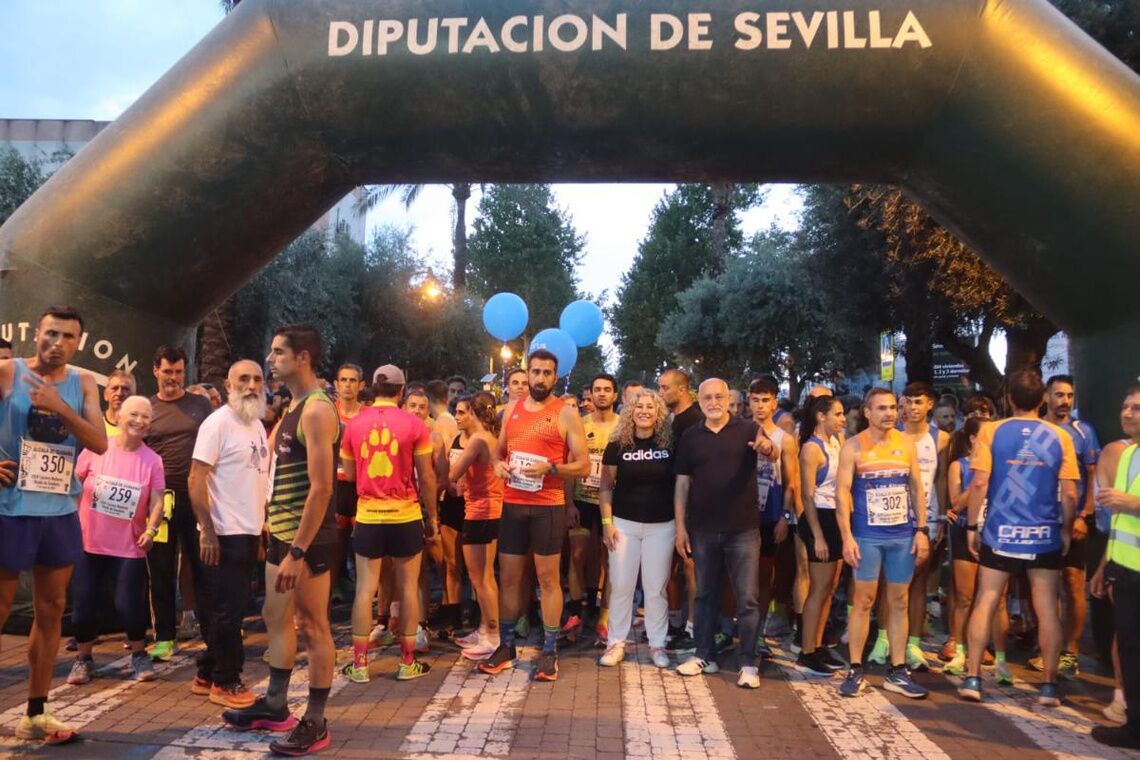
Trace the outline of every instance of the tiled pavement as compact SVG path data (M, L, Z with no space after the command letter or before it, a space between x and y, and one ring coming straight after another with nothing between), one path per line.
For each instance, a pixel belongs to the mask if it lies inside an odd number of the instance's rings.
M1087 735L1109 693L1104 679L1086 677L1064 686L1065 706L1057 711L1038 708L1029 684L1000 690L990 684L983 705L965 704L954 698L954 680L935 672L917 677L932 689L931 698L916 703L874 688L855 700L841 700L835 693L836 679L808 679L794 670L784 655L765 666L763 685L757 692L737 689L731 655L720 674L689 679L653 667L644 648L631 644L620 668L602 669L594 663L598 652L585 642L562 649L560 679L553 684L530 681L537 649L522 648L520 668L493 678L476 673L451 645L437 642L428 658L434 668L427 677L411 682L395 682L395 654L382 652L371 665L372 681L364 686L337 677L328 712L334 741L327 757L354 758L418 757L445 758L477 757L615 759L621 757L687 760L701 758L908 758L970 760L1103 758L1138 760L1140 754L1114 752L1095 744ZM255 758L264 754L265 735L233 733L222 728L217 707L189 693L193 647L160 667L161 679L144 685L127 679L128 662L119 637L108 637L96 650L101 676L85 687L63 685L71 655L62 651L50 704L54 713L80 727L84 741L68 748L41 748L16 741L10 732L23 709L26 638L4 635L0 659L0 757L33 755L120 760L139 758ZM263 690L268 668L261 660L266 634L254 632L247 638L247 683ZM290 694L300 704L305 698L307 671L300 660ZM340 644L347 642L347 630L336 627ZM1031 682L1035 675L1016 671Z

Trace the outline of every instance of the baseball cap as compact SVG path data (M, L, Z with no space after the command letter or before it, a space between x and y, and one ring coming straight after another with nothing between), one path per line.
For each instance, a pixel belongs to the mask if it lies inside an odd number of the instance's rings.
M397 367L391 364L387 364L376 369L373 375L373 383L382 382L394 385L406 385L404 373Z

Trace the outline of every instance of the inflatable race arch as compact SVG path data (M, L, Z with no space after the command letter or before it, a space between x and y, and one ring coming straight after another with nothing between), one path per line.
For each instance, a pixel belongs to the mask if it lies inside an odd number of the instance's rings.
M1121 390L1140 375L1140 79L1043 0L245 0L127 111L62 168L0 228L0 319L27 353L35 317L48 302L70 302L87 317L89 334L78 361L100 373L146 360L159 342L189 342L194 326L352 187L366 183L574 181L884 182L900 184L1070 334L1085 411L1111 431Z

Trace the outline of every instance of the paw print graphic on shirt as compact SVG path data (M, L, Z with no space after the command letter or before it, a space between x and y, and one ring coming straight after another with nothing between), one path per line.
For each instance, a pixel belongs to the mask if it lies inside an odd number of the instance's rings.
M373 479L390 477L393 473L395 468L393 458L399 454L399 443L386 426L379 430L373 428L366 439L361 443L360 452L361 460L366 463L367 473L369 477Z

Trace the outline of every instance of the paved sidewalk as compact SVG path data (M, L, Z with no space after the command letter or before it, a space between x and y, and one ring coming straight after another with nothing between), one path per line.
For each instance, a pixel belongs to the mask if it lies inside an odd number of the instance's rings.
M596 665L599 652L588 639L562 649L559 680L552 684L531 681L537 647L521 647L519 668L493 678L477 673L450 643L436 642L427 658L434 670L426 677L412 682L395 682L395 650L374 653L369 684L354 684L337 675L328 711L333 738L329 758L464 757L538 758L692 760L707 758L896 758L972 760L1032 760L1084 758L1136 760L1140 754L1117 752L1098 746L1087 736L1110 692L1105 679L1086 677L1063 685L1064 707L1050 710L1037 707L1030 683L999 690L990 680L983 705L961 703L954 694L955 680L934 671L917 677L933 691L928 699L916 703L872 687L858 699L842 700L835 694L836 679L808 678L791 667L791 656L781 650L764 668L760 690L737 689L732 655L727 656L718 675L687 678L649 663L647 647L630 643L624 664L608 669ZM81 730L83 742L66 748L44 748L17 741L11 732L24 708L26 638L4 635L0 659L0 756L46 755L97 760L255 758L265 754L266 735L228 731L220 724L220 708L188 692L197 645L186 646L171 662L159 665L160 680L144 684L128 680L129 660L120 636L107 636L96 649L99 678L78 688L63 684L73 655L62 650L49 709ZM257 691L264 689L269 669L261 658L266 643L264 632L254 631L247 638L246 682ZM307 694L307 670L301 657L291 687L291 699L299 706ZM335 626L340 657L347 659L349 635L345 625ZM1018 669L1017 676L1036 683L1037 676ZM877 685L882 677L872 669L870 681Z

